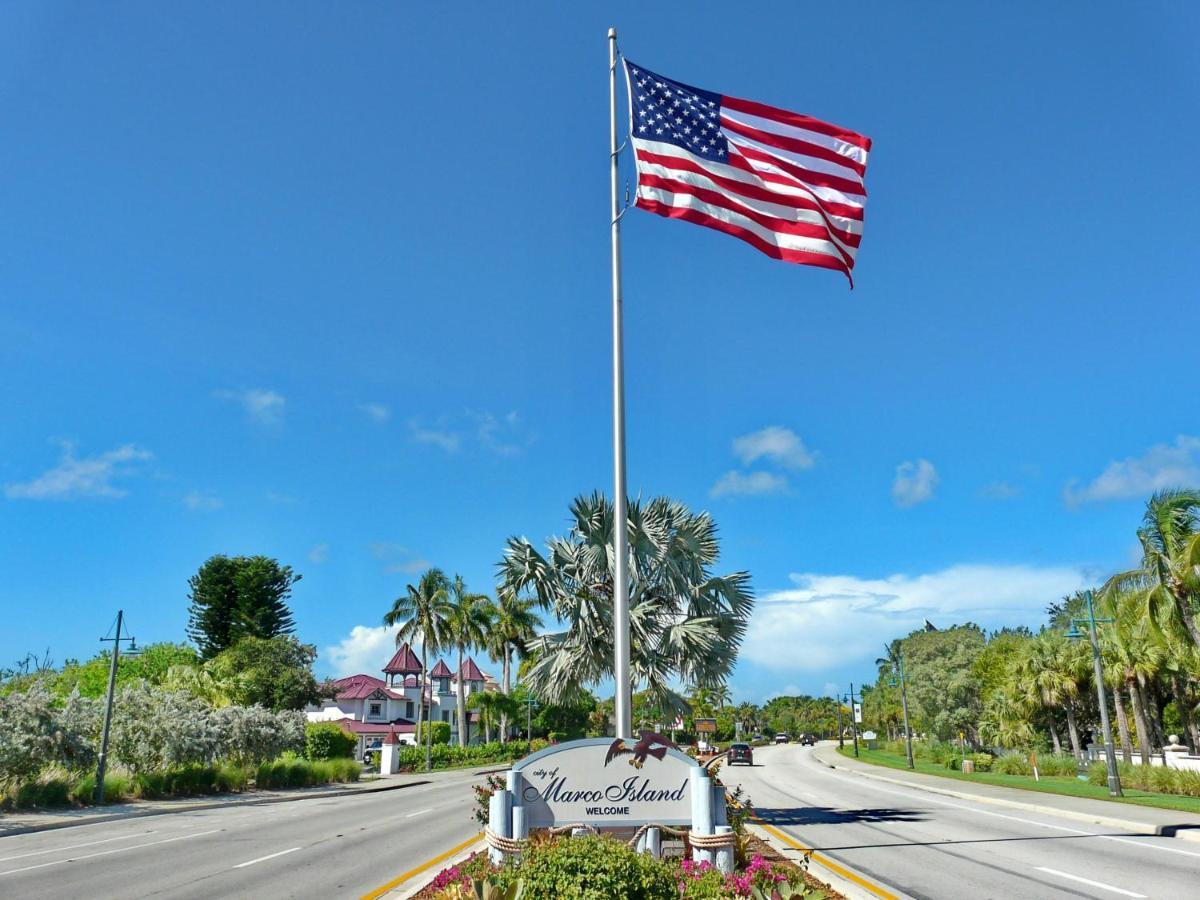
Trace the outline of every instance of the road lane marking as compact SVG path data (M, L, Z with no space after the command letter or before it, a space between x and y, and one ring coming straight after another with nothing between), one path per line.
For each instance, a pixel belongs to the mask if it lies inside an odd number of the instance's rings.
M907 793L883 788L872 788L872 790L912 800L912 793L917 792L926 795L919 800L978 814L985 815L1053 830L1057 830L1131 845L1142 848L1177 854L1200 859L1200 853L1143 842L1129 838L1092 832L1066 826L1058 825L990 811L972 806L946 801L927 795L932 793L914 785ZM845 777L872 777L851 771L834 769L832 771ZM1146 837L1154 837L1157 835L1146 835ZM1053 815L1046 812L1047 817Z
M140 849L151 846L173 842L196 837L219 833L223 829L213 829L213 830L174 837L138 845L131 847L118 848L46 863L0 872L1 877L51 866L64 864L92 858Z
M261 857L235 865L233 868L238 869L250 866L255 864L261 862L275 858L303 849L298 846Z
M869 891L884 900L900 900L897 896L870 882L827 857L822 856L772 825L764 822L756 816L751 816L752 821L785 843L809 855L811 859Z
M1136 893L1101 882L1089 879L1047 867L1035 867L1036 870L1101 889L1106 890L1132 898L1146 898L1146 895Z
M143 837L149 834L157 833L155 829L124 836L91 841L79 844L36 851L0 858L0 862L4 862L34 856L57 852L62 852L89 846L123 840L127 840L139 837Z
M432 811L432 808L425 809L410 813L405 815L405 818L409 818L424 814Z
M420 865L362 896L359 900L375 900L402 883L418 875L432 867L450 858L480 840L483 836L483 832L480 832L452 848Z

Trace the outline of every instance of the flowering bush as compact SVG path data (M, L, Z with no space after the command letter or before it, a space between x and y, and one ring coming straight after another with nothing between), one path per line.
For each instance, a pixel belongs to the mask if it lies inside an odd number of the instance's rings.
M473 786L476 804L473 813L473 818L482 826L487 826L490 816L490 798L498 791L505 787L506 781L504 777L496 774L487 775L484 784Z
M797 888L803 886L803 878L783 868L774 865L760 855L755 855L748 866L743 870L724 875L708 862L697 863L691 860L684 860L679 863L680 876L678 883L680 897L686 900L728 900L732 898L771 897L777 887Z

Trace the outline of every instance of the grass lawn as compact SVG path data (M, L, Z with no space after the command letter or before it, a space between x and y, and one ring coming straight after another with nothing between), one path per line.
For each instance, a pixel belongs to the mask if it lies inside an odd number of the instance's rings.
M1054 777L1042 776L1038 782L1032 776L985 773L966 774L915 758L915 772L963 781L988 784L1039 792L1079 797L1200 814L1200 798L1149 792L1125 788L1123 798L1110 798L1106 786L1096 785L1070 777ZM907 770L906 757L879 750L867 750L860 745L860 761L897 769ZM853 749L849 745L837 752L853 759Z

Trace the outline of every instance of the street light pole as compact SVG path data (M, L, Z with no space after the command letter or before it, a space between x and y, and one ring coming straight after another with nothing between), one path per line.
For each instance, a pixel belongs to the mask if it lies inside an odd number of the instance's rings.
M1094 670L1105 749L1108 787L1110 795L1114 797L1122 797L1123 793L1115 756L1115 748L1107 706L1107 701L1096 627L1098 622L1111 622L1113 619L1096 619L1093 603L1093 594L1091 589L1084 591L1088 618L1084 620L1072 620L1072 628L1067 637L1078 638L1084 636L1078 632L1078 625L1086 623L1092 652Z
M844 749L844 733L841 716L842 706L842 698L840 694L834 697L837 717L838 739L839 749Z
M859 757L858 735L857 724L857 710L855 700L855 695L853 683L850 683L850 689L851 721L854 753L855 759Z
M99 640L103 642L111 640L114 644L107 689L106 706L102 732L101 746L98 758L96 781L93 793L93 803L98 804L104 803L104 783L106 770L107 754L114 700L115 684L118 668L121 640L131 641L131 652L136 652L136 639L131 637L122 637L123 619L123 610L118 610L115 637L111 638L103 637Z

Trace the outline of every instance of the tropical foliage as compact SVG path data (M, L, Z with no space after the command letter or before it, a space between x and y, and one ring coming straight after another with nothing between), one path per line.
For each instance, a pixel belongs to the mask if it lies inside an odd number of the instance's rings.
M188 581L190 601L188 635L196 644L203 658L209 659L246 637L269 638L294 631L294 621L287 603L293 585L301 579L291 568L265 556L235 557L216 555L207 560Z

